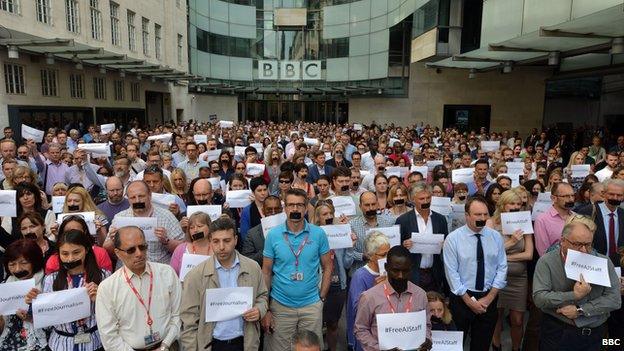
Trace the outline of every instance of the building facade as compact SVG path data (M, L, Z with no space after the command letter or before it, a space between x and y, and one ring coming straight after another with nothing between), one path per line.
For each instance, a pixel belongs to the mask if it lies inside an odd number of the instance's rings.
M187 15L186 1L179 0L0 0L0 62L3 82L0 86L0 125L11 125L19 133L21 123L42 128L52 126L74 126L115 122L126 127L132 119L151 125L184 118L187 101L188 68Z

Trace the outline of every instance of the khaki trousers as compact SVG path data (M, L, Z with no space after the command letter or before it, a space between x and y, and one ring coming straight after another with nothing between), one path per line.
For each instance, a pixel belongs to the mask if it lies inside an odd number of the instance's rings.
M299 329L311 331L317 334L323 346L322 335L322 317L323 303L319 301L313 304L299 308L291 308L283 305L275 300L271 300L270 305L270 310L273 316L275 325L274 333L265 335L268 350L275 351L289 351L292 349L291 342L293 337Z

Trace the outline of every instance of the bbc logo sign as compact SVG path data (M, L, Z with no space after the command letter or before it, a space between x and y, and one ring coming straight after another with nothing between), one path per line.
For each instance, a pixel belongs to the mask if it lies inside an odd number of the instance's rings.
M265 60L258 60L258 80L290 80L294 81L299 80L321 80L321 60L309 61L287 61Z

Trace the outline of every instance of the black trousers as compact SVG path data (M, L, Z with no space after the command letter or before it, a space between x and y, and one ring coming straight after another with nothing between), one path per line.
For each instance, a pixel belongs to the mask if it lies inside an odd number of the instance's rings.
M608 337L612 339L619 339L620 343L624 343L624 306L619 309L611 312L610 316L607 322L608 326ZM621 350L623 346L610 346L607 350ZM622 297L622 302L624 302L624 297Z
M550 314L543 313L542 321L540 331L540 351L597 351L601 350L602 340L606 330L606 323L596 328L580 328L568 325L549 315Z
M242 336L238 338L226 341L221 341L213 338L211 351L244 351L244 340Z
M471 335L470 348L471 351L489 351L494 331L498 316L497 309L497 301L498 297L489 305L485 313L481 314L475 314L464 302L461 297L451 294L449 298L450 306L454 321L458 329L464 332L464 342L469 333ZM487 294L485 293L476 293L468 292L469 296L474 296L477 300Z

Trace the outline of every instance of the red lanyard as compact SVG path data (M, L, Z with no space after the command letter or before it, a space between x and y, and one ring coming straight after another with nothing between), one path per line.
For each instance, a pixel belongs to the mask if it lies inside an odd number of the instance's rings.
M299 258L300 254L301 255L303 249L308 242L308 236L307 234L304 240L300 245L297 251L298 252L295 252L288 238L287 234L284 234L284 239L286 242L289 248L295 257L295 267L298 272Z
M386 284L384 284L384 293L387 300L389 304L390 309L392 313L396 313L396 311L392 304L390 300L390 294L389 292ZM414 295L410 294L410 297L407 303L406 310L405 308L405 313L409 313L412 305L413 296ZM400 296L398 299L397 297L397 307L396 309L398 310L400 300Z
M147 317L147 324L151 329L153 322L150 312L151 304L152 300L153 284L153 273L150 269L150 283L149 292L148 305L146 306L143 299L137 290L134 286L127 274L125 266L123 269L125 278L127 283L139 301L146 311Z

